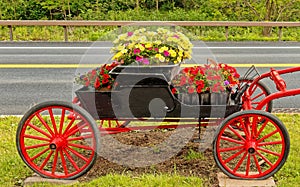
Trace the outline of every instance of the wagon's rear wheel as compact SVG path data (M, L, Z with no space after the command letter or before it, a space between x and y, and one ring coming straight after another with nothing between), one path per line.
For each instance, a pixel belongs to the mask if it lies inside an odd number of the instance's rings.
M251 107L252 105L253 109L256 109L259 103L266 97L271 94L270 90L268 88L265 84L261 82L257 82L254 86L252 90L250 91ZM269 112L271 112L273 107L273 103L271 100L267 105L263 107L263 110ZM253 81L254 80L246 79L241 79L240 82L240 86L246 83L252 83Z
M242 111L234 114L225 119L220 125L213 142L214 149L213 150L214 159L222 171L230 177L238 179L265 179L271 176L281 168L287 159L289 152L290 142L288 133L282 122L276 117L268 112L262 111L248 110L250 111Z
M97 155L99 136L98 130L93 118L84 110L80 107L69 103L55 101L57 102L47 102L36 105L27 112L21 120L17 129L16 142L19 154L28 167L40 175L48 178L71 179L77 178L87 172L93 165L96 159Z

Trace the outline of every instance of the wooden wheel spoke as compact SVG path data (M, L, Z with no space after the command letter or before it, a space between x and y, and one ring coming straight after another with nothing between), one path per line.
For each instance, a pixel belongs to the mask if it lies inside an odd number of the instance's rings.
M67 127L64 132L63 134L67 133L69 129L70 129L73 124L75 120L75 116L74 118L72 118L68 125L67 126Z
M264 129L268 123L269 122L268 119L263 119L265 120L258 132L257 135L257 137L259 137L261 133Z
M42 117L40 114L35 115L37 116L40 121L47 130L52 136L54 135L53 131L51 129L44 119Z
M238 152L231 156L225 160L224 161L225 164L229 162L244 152L246 151L242 150Z
M244 145L245 143L246 142L239 141L229 137L221 136L221 139L227 141L238 144Z
M83 135L85 136L73 137L66 139L69 141L75 141L87 139L90 139L94 136L90 135Z
M88 162L88 158L85 157L79 153L75 150L69 147L67 147L68 150L78 157L86 162Z
M276 145L283 144L283 141L274 141L272 142L266 142L258 143L258 146L263 146L272 145Z
M248 156L246 166L246 176L249 176L250 168L250 166L251 162L250 164L251 160L251 156L249 153Z
M263 152L274 155L275 156L280 157L281 155L281 154L270 150L258 147L257 150L263 151Z
M257 141L259 143L268 138L279 132L279 130L277 129L268 134L263 137Z
M237 136L243 141L246 142L246 140L235 130L230 126L227 127Z
M85 123L82 121L80 122L79 123L75 125L70 129L68 130L70 131L66 132L67 133L63 135L66 137L69 137L75 134L76 133L81 131L79 130L81 130L85 127L87 127L87 124L83 124Z
M45 166L54 152L51 150L51 151L45 159L41 165L40 167L41 171Z
M33 149L42 147L47 146L49 146L49 143L45 143L43 144L39 144L28 146L25 147L25 150Z
M237 150L242 149L245 147L243 146L237 146L235 147L221 148L218 150L221 152L227 152Z
M273 167L273 164L264 156L259 152L257 150L257 154L270 166Z
M58 151L56 150L55 152L53 161L52 166L52 174L54 175L56 170L58 157Z
M33 161L37 158L44 154L45 153L51 149L48 147L46 148L40 152L38 153L34 156L29 159L32 161Z
M260 175L262 172L262 171L257 158L256 155L252 155L256 166L259 173Z
M65 109L62 109L61 117L60 121L59 134L62 134L63 126L64 126L65 116Z
M66 161L64 157L63 151L61 150L59 151L61 160L65 175L68 175L68 171Z
M69 153L64 149L64 152L66 156L73 166L77 171L80 169Z
M67 145L71 146L82 149L89 150L93 150L91 147L77 144L70 143Z
M261 93L257 95L252 98L251 97L251 101L253 101L266 94L262 93L264 92Z
M38 132L46 136L50 139L51 139L51 135L50 135L41 129L30 123L28 123L28 127L29 126Z
M53 111L50 109L48 109L48 110L51 120L54 131L55 134L59 134L58 133L55 120L54 118Z
M233 171L234 172L236 172L240 167L248 153L246 151L244 154L237 164Z
M43 137L31 135L25 134L24 137L25 138L33 139L42 141L46 141L48 142L51 140Z

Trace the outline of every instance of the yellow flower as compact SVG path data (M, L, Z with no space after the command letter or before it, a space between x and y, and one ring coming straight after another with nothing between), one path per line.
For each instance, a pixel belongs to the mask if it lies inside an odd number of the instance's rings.
M142 51L146 50L145 49L145 47L140 44L136 44L135 47L136 48L138 48Z
M121 50L121 53L126 54L128 51L128 49L125 49Z
M164 62L165 61L165 57L164 56L160 54L156 54L155 57L156 58L161 62Z
M178 54L180 58L181 57L183 56L183 50L179 50Z
M125 40L127 36L127 34L122 34L120 35L119 35L118 39L121 40Z
M171 50L173 49L169 50L170 56L172 57L176 57L177 53L173 50Z
M135 43L131 43L129 44L128 44L127 48L129 49L133 49L135 45Z
M154 44L159 45L162 43L160 40L156 40L155 42L154 40Z
M124 45L119 45L118 47L117 45L117 50L120 51L126 48L125 47Z
M182 60L182 58L178 56L177 59L178 62L181 62ZM175 63L175 62L174 61L174 63Z
M164 51L168 51L168 47L164 46L159 49L159 53L163 53Z
M115 54L112 59L115 60L119 59L123 54L122 52L119 52Z
M150 43L148 43L144 46L147 48L151 48L152 46L152 44Z

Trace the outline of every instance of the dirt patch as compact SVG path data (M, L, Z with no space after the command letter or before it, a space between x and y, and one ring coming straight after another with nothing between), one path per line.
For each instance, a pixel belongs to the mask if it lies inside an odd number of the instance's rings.
M129 162L135 159L136 154L134 148L128 148L127 152L121 151L124 154L119 154L116 150L120 150L117 144L110 144L104 143L102 151L98 157L96 162L92 169L79 179L81 181L88 181L98 177L110 174L129 174L133 176L136 176L144 174L176 174L184 176L194 176L202 178L205 182L205 186L218 186L217 175L219 171L213 158L212 151L209 142L207 148L204 152L199 150L200 145L204 143L195 142L198 136L198 132L196 130L192 136L179 151L171 157L162 162L142 167L137 167L130 164L117 164L115 159L122 159ZM129 132L112 135L109 135L110 140L116 140L121 144L140 148L147 147L159 147L167 139L169 139L176 131L163 129L164 130L156 130L136 132L136 131ZM177 145L181 144L182 142L171 141L173 144L169 146L170 150ZM159 149L153 149L154 154L156 150L158 156L166 150ZM146 154L144 158L147 162L148 158ZM106 156L102 156L101 157L102 152ZM105 137L104 135L103 141L105 141ZM111 157L107 157L108 154ZM126 153L126 156L123 155Z

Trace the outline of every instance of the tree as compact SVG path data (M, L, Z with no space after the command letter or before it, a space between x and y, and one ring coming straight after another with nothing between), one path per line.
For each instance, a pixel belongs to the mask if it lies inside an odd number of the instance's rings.
M263 0L265 1L257 0L244 0L244 4L248 7L249 7L252 12L256 21L297 21L295 20L290 20L291 15L298 15L298 19L299 21L300 7L300 1L298 0ZM270 36L271 32L271 28L266 26L263 30L263 35L268 36Z

